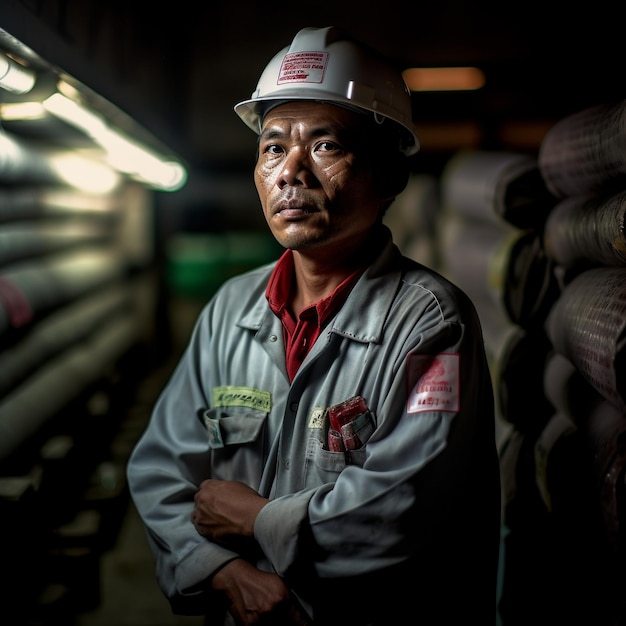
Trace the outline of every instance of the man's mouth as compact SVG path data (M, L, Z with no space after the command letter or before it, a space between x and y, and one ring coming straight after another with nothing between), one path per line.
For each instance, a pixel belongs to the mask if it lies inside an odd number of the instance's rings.
M314 205L307 203L301 199L291 198L293 199L283 199L277 206L274 215L279 215L283 218L298 218L318 211L317 210Z
M280 208L276 211L275 216L279 216L285 219L300 218L304 216L309 215L315 211L309 207L307 207L300 205L296 206L292 205L288 205Z

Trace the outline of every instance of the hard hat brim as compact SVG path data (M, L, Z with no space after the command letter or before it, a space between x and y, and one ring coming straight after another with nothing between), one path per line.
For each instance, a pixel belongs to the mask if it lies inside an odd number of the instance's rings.
M387 119L402 131L406 140L400 150L409 157L419 151L420 144L411 121L403 123L397 119L397 113L394 117L374 108L366 107L361 104L356 104L348 98L334 94L330 100L328 92L309 89L305 95L300 88L292 93L287 90L283 90L278 97L254 98L242 101L234 106L234 110L246 125L258 135L261 131L263 118L268 111L283 103L294 101L316 101L338 106L342 106L358 112L369 112L375 117L382 117Z

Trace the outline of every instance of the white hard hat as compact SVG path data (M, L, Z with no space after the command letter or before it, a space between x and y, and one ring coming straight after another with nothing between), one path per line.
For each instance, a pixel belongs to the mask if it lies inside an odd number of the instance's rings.
M265 68L251 97L235 105L234 110L252 131L260 133L263 116L273 102L299 100L314 100L347 106L373 113L376 120L382 123L386 118L398 124L401 130L401 151L407 155L415 154L419 149L419 144L412 121L412 109L410 93L399 71L375 52L349 38L345 33L334 27L320 28L304 28L297 33L291 44L275 55Z

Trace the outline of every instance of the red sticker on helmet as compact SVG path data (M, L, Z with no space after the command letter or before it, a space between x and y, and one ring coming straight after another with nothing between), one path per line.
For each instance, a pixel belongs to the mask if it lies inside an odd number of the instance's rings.
M322 83L327 64L329 53L323 52L296 52L286 54L280 68L277 84L296 83Z

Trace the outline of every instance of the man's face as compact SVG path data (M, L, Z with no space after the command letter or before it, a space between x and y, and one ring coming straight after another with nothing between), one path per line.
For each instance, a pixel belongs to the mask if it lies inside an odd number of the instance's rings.
M381 149L365 131L361 115L344 108L328 104L302 101L279 105L266 115L259 141L259 155L254 174L255 183L267 223L278 242L286 248L309 253L321 252L339 258L365 241L372 226L377 220L384 200L377 191L372 163L376 161L374 151Z

